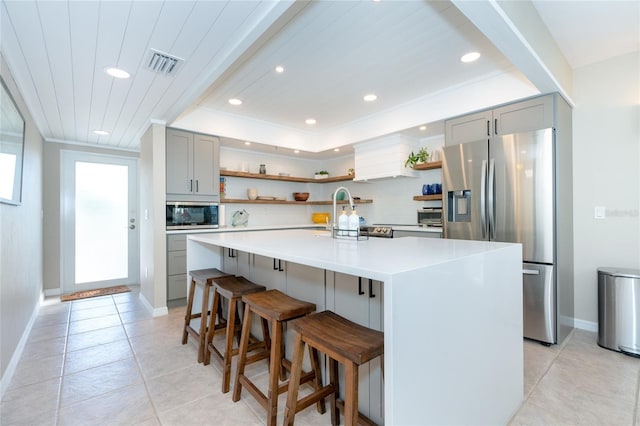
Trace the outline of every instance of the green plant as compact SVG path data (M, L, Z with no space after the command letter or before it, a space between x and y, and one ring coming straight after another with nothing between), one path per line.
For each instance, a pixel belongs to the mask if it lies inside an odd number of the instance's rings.
M428 162L429 155L426 147L422 147L417 153L411 152L405 162L405 167L414 167L417 163L424 162Z
M316 174L325 175L329 175L329 172L324 170L322 170L315 173Z

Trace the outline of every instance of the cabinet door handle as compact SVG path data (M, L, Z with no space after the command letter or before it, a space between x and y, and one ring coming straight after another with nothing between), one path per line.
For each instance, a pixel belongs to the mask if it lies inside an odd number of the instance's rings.
M196 179L196 192L199 192L199 180Z
M358 295L362 295L366 293L362 290L362 277L358 277Z
M193 181L191 178L189 181L189 188L190 186L189 192L193 192Z
M490 120L487 120L487 136L491 136L490 127Z
M369 279L369 297L372 298L376 297L374 293L373 292L373 280L371 279Z
M228 251L228 257L233 258L237 257L236 256L234 253L234 249L229 248Z
M494 119L494 132L497 136L498 132L498 119L496 119L498 118Z
M278 268L276 264L276 258L273 258L273 270L278 270Z
M279 266L278 270L282 272L283 270L284 272L284 270L282 266L282 260L280 259L277 261L279 262Z

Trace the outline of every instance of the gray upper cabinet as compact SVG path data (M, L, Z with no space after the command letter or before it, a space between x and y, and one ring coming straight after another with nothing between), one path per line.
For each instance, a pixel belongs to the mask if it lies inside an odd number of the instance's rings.
M215 201L219 194L219 141L217 137L199 134L173 129L167 129L166 142L166 189L168 201Z
M490 138L493 136L524 132L552 127L554 126L554 94L534 98L519 102L450 119L445 122L445 146L455 145Z

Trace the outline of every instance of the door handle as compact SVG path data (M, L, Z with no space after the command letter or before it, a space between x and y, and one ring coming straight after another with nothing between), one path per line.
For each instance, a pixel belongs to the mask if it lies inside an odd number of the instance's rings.
M527 269L523 269L522 273L525 275L539 275L540 273L540 271L538 270Z
M199 180L196 179L196 192L199 192Z
M495 226L496 220L494 196L495 186L495 160L490 158L489 173L489 183L488 200L489 208L488 206L489 220L489 233L490 239L495 239Z
M191 178L189 181L189 188L190 186L189 192L193 192L193 181Z
M278 271L283 272L281 271L285 271L284 270L282 266L282 261L280 258L278 261Z
M487 169L487 161L482 159L481 178L481 189L480 193L481 215L481 219L482 237L483 239L487 238L487 234L486 205L486 191Z
M366 293L362 290L362 277L358 277L358 295L362 295Z
M373 280L371 279L369 279L369 297L374 299L375 295L373 292Z

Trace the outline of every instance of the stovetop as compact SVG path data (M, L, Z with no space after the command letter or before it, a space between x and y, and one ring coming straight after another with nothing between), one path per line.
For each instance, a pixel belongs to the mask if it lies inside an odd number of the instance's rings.
M367 235L370 237L393 238L393 230L391 226L385 226L376 225L372 226L365 226L361 227L361 235Z

